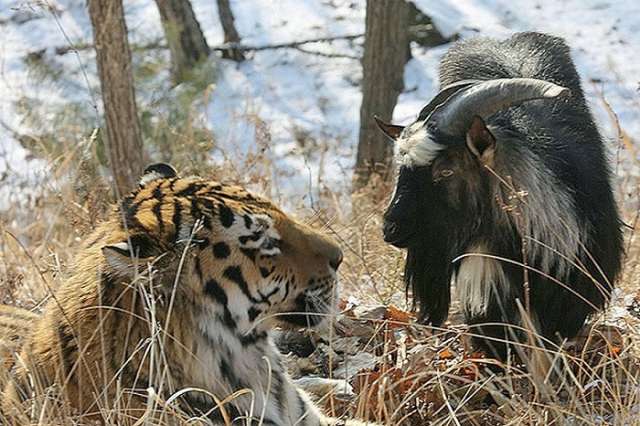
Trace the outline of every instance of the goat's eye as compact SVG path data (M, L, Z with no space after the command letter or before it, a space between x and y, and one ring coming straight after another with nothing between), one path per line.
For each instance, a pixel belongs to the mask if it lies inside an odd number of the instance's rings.
M434 182L438 182L442 180L443 179L451 177L454 173L454 171L450 169L443 169L443 170L436 172L434 178Z

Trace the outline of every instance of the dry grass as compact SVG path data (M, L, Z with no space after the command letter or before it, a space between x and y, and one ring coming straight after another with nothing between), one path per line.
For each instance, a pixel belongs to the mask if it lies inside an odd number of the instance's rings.
M640 424L639 362L640 322L631 314L618 319L613 327L608 312L596 319L581 337L554 351L535 346L524 349L526 363L502 365L469 352L466 342L471 332L455 322L440 330L392 319L372 320L374 332L366 349L379 356L376 369L364 372L352 381L357 397L347 400L329 394L322 402L331 414L355 416L390 425L405 424L469 425L506 424L521 425ZM109 183L103 177L98 140L95 135L78 138L77 130L74 137L63 138L51 149L51 144L33 140L40 148L39 155L51 164L51 178L26 192L16 188L22 202L0 213L0 299L4 303L37 310L61 283L80 240L105 214L112 199ZM406 310L402 277L404 253L383 243L381 235L381 215L391 189L381 181L353 195L321 185L322 175L312 184L323 189L310 208L300 208L295 200L285 200L301 215L339 240L346 254L341 273L343 299L352 295L365 305L393 304ZM202 126L185 125L177 129L157 125L148 131L151 136L178 142L179 149L168 151L162 160L175 162L186 173L196 173L249 187L284 201L271 179L275 172L269 152L271 142L268 127L257 114L250 113L259 135L253 154L240 158L232 152L219 152L226 161L213 171L206 164L206 154L216 144L211 135L201 132ZM620 138L615 147L618 197L625 220L630 226L625 235L627 253L623 273L617 286L623 294L635 296L640 280L640 239L637 234L640 183L628 169L638 166L634 141L620 127L614 113L609 109ZM68 407L56 405L56 389L41 389L27 412L32 424L84 424L86 420L71 413ZM148 398L151 407L146 420L152 424L187 423L188 418L150 390ZM101 416L108 422L123 423L126 413L121 399L101 402ZM293 128L293 136L303 148L308 137ZM326 153L324 141L312 141L313 149ZM352 210L344 209L344 199L351 199ZM320 162L327 160L321 153Z
M470 351L467 342L473 332L462 325L453 325L440 329L383 321L377 328L369 350L379 355L379 362L373 370L364 371L352 382L357 392L357 399L346 402L332 396L325 407L336 414L346 413L385 424L487 425L492 424L534 425L599 424L623 425L640 423L639 364L640 322L636 316L613 314L614 307L596 318L586 327L582 335L554 350L542 347L537 335L532 345L522 345L523 363L503 365ZM385 206L370 193L357 195L357 208L348 224L331 226L348 250L346 265L342 272L344 288L351 294L356 294L364 300L387 304L398 300L403 291L401 280L403 255L385 245L380 236L380 213ZM639 280L640 244L637 233L637 213L625 209L624 218L634 227L625 231L626 255L623 271L617 286L620 292L615 310L626 309L629 297L633 297L636 305ZM629 187L629 177L623 175L619 180L621 186ZM635 193L633 202L625 200L626 205L637 205L639 193Z
M469 352L465 344L470 331L460 324L436 330L414 324L380 320L368 349L377 355L380 361L375 370L363 372L351 382L357 391L356 399L346 400L330 395L323 401L328 411L336 415L353 415L387 424L507 424L634 424L640 422L640 405L638 389L638 321L629 315L618 321L617 327L605 325L608 315L602 315L579 339L552 353L539 347L525 349L528 361L518 365L502 365ZM29 197L28 206L20 205L1 213L0 256L0 296L5 303L37 309L60 283L82 237L105 213L111 196L107 183L100 176L89 136L83 146L68 147L51 160L53 178ZM353 197L354 210L347 215L340 203L346 195L325 190L315 202L316 209L303 212L310 222L334 235L345 248L346 258L341 271L343 294L354 296L364 304L404 304L404 290L402 282L403 253L386 245L380 235L381 215L390 189L378 182ZM189 171L218 176L268 192L271 166L258 148L256 155L236 164L231 157L228 164L212 173L204 166L191 166ZM30 422L36 424L83 424L84 420L73 415L67 407L51 403L57 398L55 389L41 389L41 399L35 398L30 408ZM627 230L627 257L619 287L625 294L634 294L638 283L640 259L640 243L635 231ZM150 389L149 400L155 408L146 419L155 424L189 421L172 404L161 401ZM101 413L106 421L122 423L126 412L119 400L104 402ZM626 220L636 226L634 213L626 211ZM549 373L551 364L557 369ZM622 177L625 187L629 180Z

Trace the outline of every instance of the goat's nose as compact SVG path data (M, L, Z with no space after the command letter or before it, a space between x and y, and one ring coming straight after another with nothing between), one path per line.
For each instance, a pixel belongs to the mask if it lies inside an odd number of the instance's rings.
M386 242L389 242L393 240L398 232L398 225L394 222L390 221L386 221L383 228L383 235Z

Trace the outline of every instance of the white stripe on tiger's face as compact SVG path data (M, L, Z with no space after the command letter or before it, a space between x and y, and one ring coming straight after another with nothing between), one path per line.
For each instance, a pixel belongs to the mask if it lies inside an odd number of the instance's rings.
M249 249L254 249L259 250L261 255L266 256L275 256L280 254L279 244L281 239L279 234L274 225L272 218L265 214L245 214L241 215L236 215L232 225L223 231L231 238L237 240L239 247Z

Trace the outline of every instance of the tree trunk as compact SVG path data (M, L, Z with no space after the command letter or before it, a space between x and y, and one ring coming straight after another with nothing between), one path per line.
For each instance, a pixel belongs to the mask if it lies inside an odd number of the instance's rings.
M404 0L368 0L366 8L366 21L364 50L362 62L363 72L362 90L363 95L360 113L360 126L354 184L355 191L366 185L375 173L386 180L391 163L392 146L383 133L378 129L373 117L377 115L387 122L391 121L393 111L399 95L404 88L403 77L405 63L409 57L409 6Z
M90 17L93 27L94 42L106 122L106 138L109 161L116 185L116 193L118 197L132 190L143 170L143 146L140 126L137 113L130 52L122 0L88 0Z
M199 63L208 57L210 50L193 10L189 0L156 0L171 57L172 79L176 85L188 79L191 72Z
M230 5L229 0L217 0L219 17L224 31L224 43L232 43L239 44L241 40L234 23L234 17ZM241 50L231 47L223 51L222 58L229 59L239 62L246 60Z

